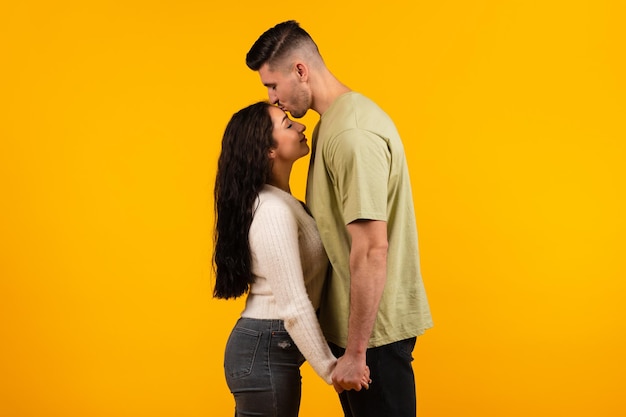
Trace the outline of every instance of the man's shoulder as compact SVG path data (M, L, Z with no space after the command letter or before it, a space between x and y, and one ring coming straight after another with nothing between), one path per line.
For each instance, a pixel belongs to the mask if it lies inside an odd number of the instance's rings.
M336 106L333 106L332 110L342 113L350 114L348 113L373 112L383 112L379 105L370 98L359 92L351 91L337 98L336 102Z
M322 120L322 128L326 128L335 131L340 131L351 128L378 131L377 126L394 126L393 122L387 113L374 101L361 93L355 92L351 92L340 96Z

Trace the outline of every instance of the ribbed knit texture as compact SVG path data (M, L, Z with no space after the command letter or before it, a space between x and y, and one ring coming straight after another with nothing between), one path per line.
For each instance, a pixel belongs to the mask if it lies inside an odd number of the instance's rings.
M273 186L266 185L260 193L249 234L249 239L252 255L252 271L256 279L250 289L242 317L265 319L283 319L288 332L303 355L318 375L331 385L331 374L336 362L321 331L315 312L320 300L328 265L328 260L322 245L314 220L305 210L300 202L291 195Z

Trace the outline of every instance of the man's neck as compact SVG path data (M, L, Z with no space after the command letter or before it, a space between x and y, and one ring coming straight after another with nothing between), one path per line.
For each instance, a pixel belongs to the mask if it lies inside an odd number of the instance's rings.
M351 91L351 89L342 83L329 72L327 72L312 86L313 92L313 98L311 108L321 116L339 96Z

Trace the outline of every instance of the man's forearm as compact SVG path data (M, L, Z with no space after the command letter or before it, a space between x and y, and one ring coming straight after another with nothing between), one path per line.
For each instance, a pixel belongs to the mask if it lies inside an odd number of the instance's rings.
M346 389L353 389L358 390L369 387L369 370L366 364L366 353L368 344L375 322L386 279L387 247L388 249L386 222L366 220L350 223L347 228L352 240L350 254L350 311L348 327L348 339L345 354L337 360L337 364L332 376L333 384L338 393Z
M352 226L351 233L353 240L350 257L350 268L351 276L350 311L346 354L359 356L364 355L375 323L379 305L383 293L386 280L387 248L386 223L369 221Z
M351 280L350 309L347 346L346 353L358 355L364 355L375 323L379 305L383 292L386 279L386 252L383 257L382 255L375 256L379 259L371 259L359 262L359 266L351 270Z

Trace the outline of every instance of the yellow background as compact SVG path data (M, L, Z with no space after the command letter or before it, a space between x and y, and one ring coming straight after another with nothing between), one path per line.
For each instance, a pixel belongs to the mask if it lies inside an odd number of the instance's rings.
M158 417L231 416L233 405L221 368L224 341L243 304L211 299L212 188L221 135L232 112L266 96L257 75L245 68L244 55L259 34L279 21L295 18L313 35L333 73L350 86L372 97L394 118L406 144L414 190L424 276L436 326L419 339L414 355L420 417L626 416L626 310L625 201L626 113L624 1L541 1L523 0L341 2L336 0L299 3L244 1L4 1L0 7L0 179L0 417L97 416ZM304 365L302 417L339 416L337 397ZM292 180L293 193L302 198L307 161L298 162ZM318 116L310 114L304 120L311 131Z

